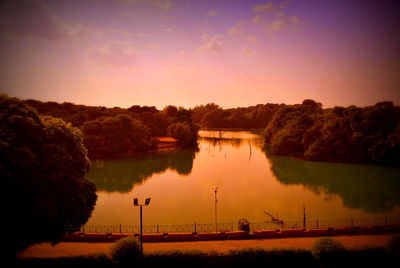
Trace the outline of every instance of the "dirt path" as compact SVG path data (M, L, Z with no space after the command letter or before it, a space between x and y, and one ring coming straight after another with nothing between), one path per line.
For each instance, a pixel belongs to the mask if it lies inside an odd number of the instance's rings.
M248 240L235 240L213 241L185 242L144 243L144 249L145 253L150 253L174 250L189 251L193 250L200 251L215 251L221 253L226 253L230 250L240 249L250 247L256 247L265 249L284 248L310 249L318 238L312 237L307 238L292 238L270 239ZM109 253L112 243L94 243L72 242L63 242L53 246L49 243L44 243L32 246L20 254L20 258L26 258L39 257L44 258L69 257L94 254L99 253ZM333 238L340 241L349 249L371 247L384 247L393 235L361 235L357 236L338 236Z

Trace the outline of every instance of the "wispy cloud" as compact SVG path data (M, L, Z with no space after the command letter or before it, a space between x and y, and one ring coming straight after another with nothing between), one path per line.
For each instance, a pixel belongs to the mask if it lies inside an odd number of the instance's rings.
M169 10L172 6L173 4L172 0L114 0L114 2L121 4L147 4L159 9L165 10Z
M243 47L241 50L241 53L247 55L253 55L255 54L255 50L251 48L247 47Z
M301 23L301 20L296 16L292 16L290 19L290 20L293 24L297 25Z
M223 44L221 40L222 35L215 35L203 34L202 37L203 44L197 48L200 51L213 52L218 53L222 52L223 48Z
M94 47L90 49L87 54L90 59L95 63L100 65L119 66L123 66L132 65L136 63L136 52L133 48L130 42L116 41L110 41L99 47Z
M286 8L289 4L289 2L285 1L278 4L274 4L273 2L269 2L261 5L254 6L253 10L257 14L251 19L254 24L264 28L264 32L268 33L280 31L284 30L288 28L290 24L297 25L301 23L301 20L296 16L288 16L285 11ZM267 16L262 13L269 13L273 15L271 19L271 15Z
M265 12L270 12L274 11L275 6L274 6L273 2L269 2L264 4L258 5L253 7L253 11L258 12L267 13Z
M207 11L205 14L210 17L216 17L218 13L217 12L216 10L209 10L211 11Z

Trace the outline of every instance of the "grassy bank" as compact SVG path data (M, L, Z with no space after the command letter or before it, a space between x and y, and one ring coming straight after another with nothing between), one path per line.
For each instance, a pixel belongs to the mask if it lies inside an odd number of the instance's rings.
M376 248L345 249L339 241L329 238L322 238L316 241L311 250L297 249L277 249L267 250L259 248L247 248L239 250L232 250L226 253L190 251L180 251L156 252L142 256L141 257L139 245L132 242L126 239L122 239L115 243L110 255L101 254L82 257L64 258L48 258L44 259L36 258L16 260L15 267L128 267L239 267L353 267L389 267L400 260L400 241L399 237L394 237L386 247Z
M269 267L337 267L389 267L394 263L399 262L399 257L391 253L384 249L370 249L345 251L320 259L314 257L310 251L302 250L278 250L266 251L262 249L256 249L252 248L239 251L233 251L229 254L225 255L216 254L206 254L194 252L189 253L176 251L168 253L146 255L142 258L138 258L136 262L138 267L187 267L190 265L192 267L256 267L260 266ZM92 256L67 258L31 259L23 259L17 261L17 267L111 267L115 267L111 259L105 255L96 255Z

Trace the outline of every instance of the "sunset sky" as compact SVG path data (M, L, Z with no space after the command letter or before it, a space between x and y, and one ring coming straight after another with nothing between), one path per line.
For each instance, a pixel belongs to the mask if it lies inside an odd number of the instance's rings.
M301 103L302 99L310 98L320 102L326 107L356 105L372 105L379 101L389 100L400 106L400 8L399 1L359 0L328 1L308 0L276 1L247 0L59 0L23 0L19 1L3 1L0 5L0 92L24 99L32 98L44 101L73 102L78 104L128 107L132 105L152 105L160 109L170 104L188 108L211 102L218 104L225 108L254 105L262 103Z

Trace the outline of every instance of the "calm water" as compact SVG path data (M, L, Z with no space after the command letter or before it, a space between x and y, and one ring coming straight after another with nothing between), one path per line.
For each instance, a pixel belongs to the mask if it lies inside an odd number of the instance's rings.
M146 197L151 197L151 204L143 209L145 225L168 224L214 223L214 185L218 186L218 222L236 222L242 218L246 218L251 222L262 222L270 219L262 212L265 210L286 220L303 220L303 203L309 219L373 218L381 217L400 218L400 169L373 166L312 162L278 156L271 156L266 153L259 135L250 132L224 131L220 142L214 138L220 136L218 131L200 131L199 151L183 150L171 151L115 160L95 161L87 177L98 186L98 201L88 225L106 225L111 224L138 225L139 208L133 208L133 197L138 197L141 203Z

